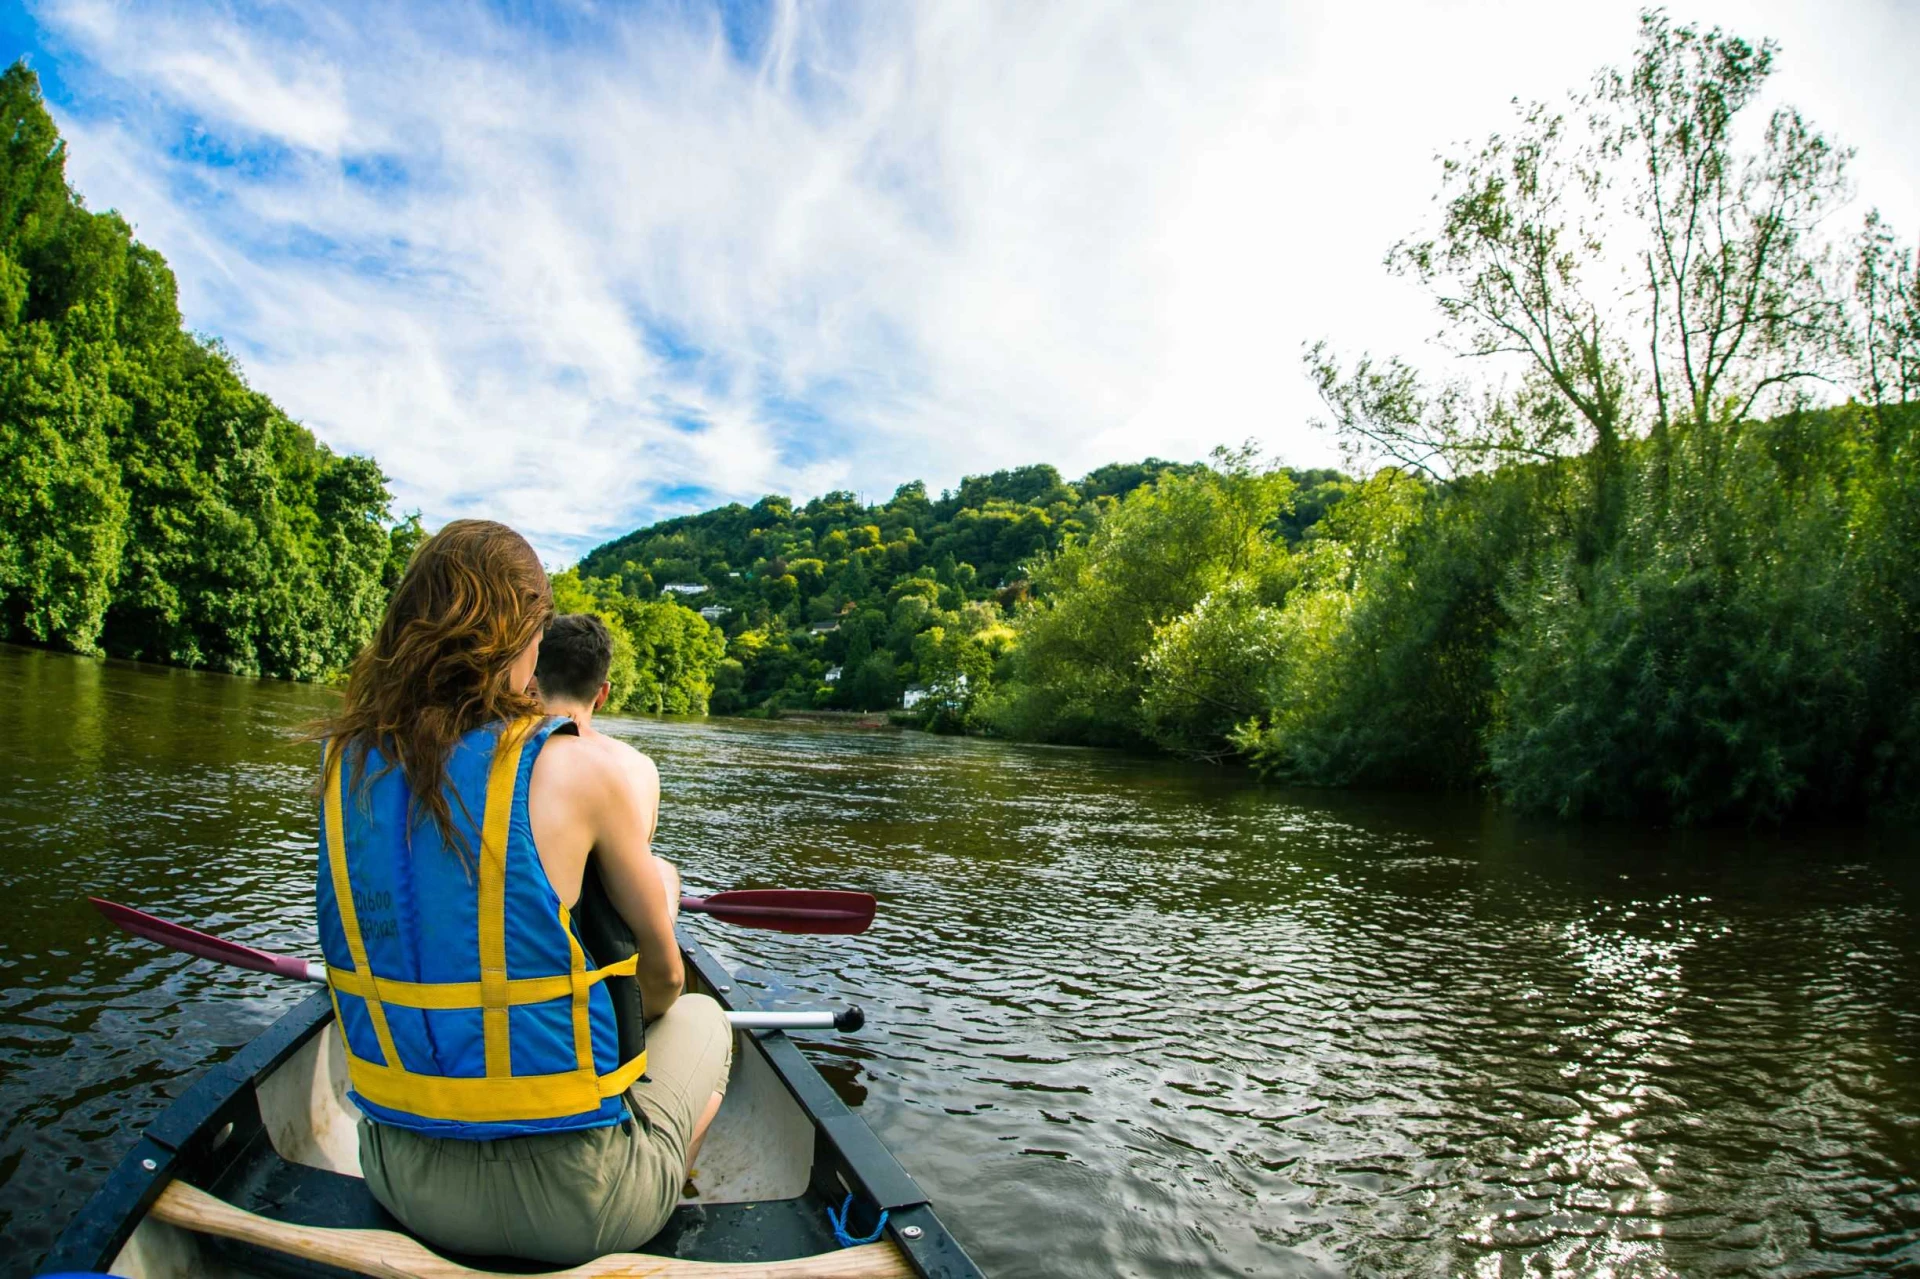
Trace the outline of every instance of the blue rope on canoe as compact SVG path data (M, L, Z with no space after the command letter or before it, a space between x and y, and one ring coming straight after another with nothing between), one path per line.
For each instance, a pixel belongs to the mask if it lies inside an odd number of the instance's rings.
M848 1233L847 1225L853 1203L853 1195L849 1193L837 1214L830 1204L826 1210L836 1241L840 1247L845 1248L869 1244L879 1240L888 1220L888 1212L883 1209L871 1234L857 1239Z

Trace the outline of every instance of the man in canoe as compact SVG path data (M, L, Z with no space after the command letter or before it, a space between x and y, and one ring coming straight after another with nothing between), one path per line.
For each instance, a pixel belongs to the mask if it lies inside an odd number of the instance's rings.
M546 718L530 689L553 608L547 576L526 540L500 523L465 520L450 524L420 546L389 603L375 638L354 662L341 709L326 726L317 920L348 1058L351 1093L362 1112L361 1159L369 1190L411 1231L447 1251L507 1255L563 1266L641 1245L660 1229L677 1203L691 1153L718 1106L732 1041L725 1013L708 997L682 994L684 971L673 933L673 898L649 848L657 811L658 780L561 720ZM591 853L609 901L634 935L636 956L594 968L571 919ZM629 975L637 980L649 1018L643 1049L624 1058L607 978Z
M605 754L639 792L650 822L658 822L659 776L653 761L630 745L595 730L592 719L611 695L610 674L614 640L604 621L588 613L557 616L544 632L536 672L536 685L547 714L569 718L581 741ZM589 952L607 960L633 952L634 941L610 901L594 861L588 864L574 920ZM623 1046L643 1014L639 993L631 979L615 978L608 982L622 1026ZM682 882L674 864L656 856L653 863L663 878L670 910L677 920ZM685 1161L690 1165L722 1097L716 1091L696 1123ZM650 824L645 836L650 844L655 828Z
M650 822L657 820L659 800L659 774L652 760L630 745L599 732L592 727L592 718L605 704L612 690L609 680L613 653L612 635L604 622L593 614L568 614L555 617L542 638L535 683L546 713L570 719L581 741L606 755L639 792ZM676 867L657 856L654 862L666 880L668 902L677 916L681 884ZM650 845L654 828L651 823L644 834Z

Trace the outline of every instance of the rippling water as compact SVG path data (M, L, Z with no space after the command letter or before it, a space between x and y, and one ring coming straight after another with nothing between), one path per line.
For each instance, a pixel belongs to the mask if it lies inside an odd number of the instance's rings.
M658 759L666 790L661 846L702 889L763 885L862 887L881 897L877 926L862 938L797 938L696 925L741 977L794 1004L857 1000L875 1015L859 1037L809 1042L814 1060L920 1180L991 1275L1606 1274L1825 1275L1920 1270L1920 893L1912 840L1829 833L1788 838L1575 831L1511 822L1476 804L1272 791L1231 773L1089 752L731 722L608 722ZM302 992L120 939L79 902L94 891L267 946L311 952L311 751L293 737L324 702L319 690L90 662L0 647L0 866L9 918L0 935L0 1222L21 1275L145 1123L207 1061L246 1041Z

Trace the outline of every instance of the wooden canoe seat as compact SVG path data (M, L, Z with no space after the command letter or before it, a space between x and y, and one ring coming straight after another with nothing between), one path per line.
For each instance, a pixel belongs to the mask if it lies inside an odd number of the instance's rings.
M191 1232L219 1236L380 1279L512 1279L494 1272L475 1269L441 1258L412 1238L392 1231L306 1226L282 1222L238 1208L209 1193L177 1180L170 1182L149 1210L150 1218ZM830 1253L775 1262L705 1262L639 1254L612 1254L566 1270L549 1272L535 1279L913 1279L913 1271L892 1241L882 1241Z

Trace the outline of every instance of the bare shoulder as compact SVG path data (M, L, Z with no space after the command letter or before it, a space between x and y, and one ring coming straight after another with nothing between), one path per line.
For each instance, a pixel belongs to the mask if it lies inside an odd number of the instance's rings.
M640 787L645 794L657 793L659 782L658 770L651 758L628 743L602 734L597 739L625 776Z
M535 781L549 776L556 788L570 790L580 787L616 785L635 789L645 802L658 794L659 782L657 769L652 760L629 744L596 732L579 734L555 733L547 741L535 766Z
M532 783L540 788L576 792L592 789L624 777L616 761L589 739L572 734L555 733L546 739L534 764Z

